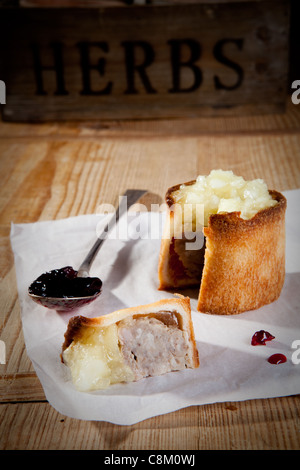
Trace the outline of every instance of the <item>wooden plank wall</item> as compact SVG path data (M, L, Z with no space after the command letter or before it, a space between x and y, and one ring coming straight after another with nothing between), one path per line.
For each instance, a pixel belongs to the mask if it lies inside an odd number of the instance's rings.
M139 119L251 114L283 111L286 103L288 68L289 3L283 0L274 2L263 1L211 4L207 3L140 6L112 8L23 8L2 10L0 21L0 77L6 82L7 102L3 109L3 119L13 121L34 121L88 119Z

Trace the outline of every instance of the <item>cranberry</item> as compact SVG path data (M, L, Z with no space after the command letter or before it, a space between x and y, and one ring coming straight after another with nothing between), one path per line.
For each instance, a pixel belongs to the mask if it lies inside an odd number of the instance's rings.
M275 337L268 332L263 330L259 330L261 331L258 331L252 336L251 345L265 345L266 341L270 341L275 338Z
M277 353L272 355L268 358L268 362L272 364L278 364L285 363L287 360L286 356L280 353Z

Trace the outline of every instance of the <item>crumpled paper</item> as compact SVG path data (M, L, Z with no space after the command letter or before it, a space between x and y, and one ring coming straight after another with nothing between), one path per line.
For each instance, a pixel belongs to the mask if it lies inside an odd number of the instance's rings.
M103 315L118 309L150 303L160 299L173 297L169 292L158 291L157 264L165 214L158 212L144 212L131 214L125 228L121 218L118 236L111 235L104 243L93 264L90 275L100 277L103 282L103 292L97 300L73 313L60 314L34 303L27 294L29 284L43 272L69 265L78 268L108 218L104 214L93 214L52 221L11 225L11 243L14 255L22 322L26 348L50 404L62 414L76 419L105 421L123 425L130 425L154 416L171 412L189 406L220 402L293 395L300 393L300 275L299 237L300 211L300 190L284 192L288 202L286 218L286 280L281 296L277 301L258 310L231 316L218 316L199 313L196 309L198 289L190 289L183 292L191 297L192 315L200 361L200 368L169 373L163 376L147 378L135 383L113 385L109 389L87 393L77 391L72 384L67 368L60 360L61 348L69 319L76 314L92 317ZM251 346L252 334L261 329L268 331L276 338L264 346ZM273 366L266 360L270 355L279 352L285 354L288 362Z

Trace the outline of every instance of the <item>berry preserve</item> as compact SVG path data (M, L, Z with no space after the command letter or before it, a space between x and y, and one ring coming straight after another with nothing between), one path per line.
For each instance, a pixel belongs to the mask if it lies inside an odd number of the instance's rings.
M272 364L278 364L285 363L287 360L286 356L280 353L277 353L272 355L268 358L268 362Z
M258 331L252 336L251 345L255 345L253 346L260 345L265 345L267 341L270 341L275 338L275 337L268 332L264 330L259 330L261 331Z
M29 294L45 297L62 298L87 297L100 293L102 286L102 282L99 278L93 277L77 277L78 271L75 271L71 266L67 266L60 269L56 269L45 273L38 277L29 287Z

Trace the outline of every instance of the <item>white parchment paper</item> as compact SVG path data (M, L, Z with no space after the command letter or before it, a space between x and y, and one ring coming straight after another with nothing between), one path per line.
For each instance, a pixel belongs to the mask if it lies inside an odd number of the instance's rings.
M90 275L100 277L103 281L103 293L96 301L72 313L60 314L34 303L27 294L29 284L43 272L68 265L78 268L107 218L103 215L87 215L54 221L11 225L11 243L14 255L22 322L27 352L44 389L46 397L51 405L62 414L76 419L106 421L118 424L128 425L185 407L210 403L292 395L300 393L300 306L300 190L284 192L288 202L286 218L287 239L286 246L286 280L281 296L277 301L258 310L232 316L221 316L202 314L196 311L198 289L181 292L191 297L192 315L200 361L199 369L168 373L160 377L148 378L135 383L115 385L106 390L88 393L76 391L71 381L66 367L60 360L61 347L69 318L76 314L92 317L103 315L118 309L150 303L159 299L172 297L170 293L157 290L157 268L160 239L163 228L164 214L151 212L131 215L122 226L122 219L119 228L104 244L94 262ZM251 346L252 334L261 329L269 331L276 338L264 346ZM285 354L288 359L286 363L275 365L268 364L267 357L278 352Z

